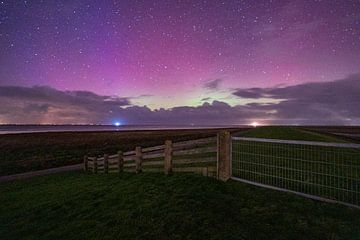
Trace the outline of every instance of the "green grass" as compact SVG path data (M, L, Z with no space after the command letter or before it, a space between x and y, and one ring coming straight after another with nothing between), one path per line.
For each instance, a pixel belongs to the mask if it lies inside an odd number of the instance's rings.
M215 129L195 129L193 130L167 130L145 131L95 132L61 132L18 134L0 135L0 176L24 172L74 164L82 162L84 155L96 156L105 154L115 154L120 150L125 151L134 150L136 146L148 147L163 144L166 139L170 139L174 141L181 141L206 137L215 136L219 130ZM228 129L233 131L236 129Z
M294 140L312 141L327 142L345 142L344 140L328 135L318 133L304 130L298 127L291 127L269 126L264 127L260 127L245 131L238 136L244 137L267 138L273 139Z
M126 173L121 174L97 175L78 173L67 173L0 184L0 235L2 239L166 239L360 239L360 211L331 204L317 202L292 195L259 188L232 181L225 183L212 179L190 174L176 174L172 176L145 173L137 175Z
M218 130L214 129L193 130L136 131L128 132L83 132L39 133L0 135L0 176L67 165L74 164L82 162L84 154L93 156L106 154L114 154L120 150L125 151L132 150L137 146L147 147L162 144L167 139L171 139L174 141L180 141L200 138L204 137L215 136ZM343 142L343 140L334 137L290 127L260 127L243 133L242 136L251 137L277 138L284 139L304 140L334 142ZM247 130L239 128L240 129L229 129L234 132Z
M313 195L344 202L356 205L360 205L360 191L359 187L360 173L360 149L320 146L274 143L257 142L251 141L234 141L232 146L233 156L233 175L237 177L255 182ZM327 142L339 142L343 141L331 136L309 132L298 128L282 127L264 127L245 132L242 136L252 137L316 141Z

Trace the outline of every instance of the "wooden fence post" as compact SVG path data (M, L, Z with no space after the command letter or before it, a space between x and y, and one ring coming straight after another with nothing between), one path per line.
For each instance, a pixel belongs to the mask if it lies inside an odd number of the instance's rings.
M88 170L88 158L85 154L84 159L84 171L87 172Z
M222 181L227 181L231 176L231 136L229 132L227 131L220 131L222 132L218 133L217 140L217 152L217 178Z
M202 170L202 175L208 177L209 175L208 171L208 167L203 167Z
M108 154L104 154L103 159L104 157L104 173L107 174L108 172L108 159L109 155Z
M135 152L135 161L136 167L135 169L136 173L140 173L142 170L142 151L141 147L137 146L139 147L136 147Z
M97 172L97 157L94 157L93 162L93 173L96 174Z
M123 158L123 153L122 151L118 151L118 169L119 173L123 172L124 159Z
M172 146L172 142L171 140L167 140L165 141L164 158L164 170L166 175L171 174L172 170L172 151L173 153Z

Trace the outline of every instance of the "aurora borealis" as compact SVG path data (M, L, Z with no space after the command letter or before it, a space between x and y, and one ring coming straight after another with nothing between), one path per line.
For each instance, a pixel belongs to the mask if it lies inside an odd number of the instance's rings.
M25 1L3 0L0 4L0 98L3 104L0 108L0 123L112 123L116 118L128 124L161 124L165 123L204 124L243 124L254 120L265 123L300 124L360 124L360 111L354 106L360 106L360 1L305 1L265 0L239 1L131 0L116 1L84 0L75 1L65 0L29 0ZM226 119L218 119L219 114Z

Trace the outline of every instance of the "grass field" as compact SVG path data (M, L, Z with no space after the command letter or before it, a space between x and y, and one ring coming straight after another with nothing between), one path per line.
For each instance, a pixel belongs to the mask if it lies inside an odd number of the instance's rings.
M146 173L137 175L128 173L120 175L98 175L78 173L70 173L36 178L29 180L0 184L0 235L2 239L166 239L360 239L360 211L335 205L316 202L292 195L259 188L233 181L225 183L212 179L190 174L176 174L172 176Z
M355 209L333 204L322 203L288 194L247 185L236 181L220 182L213 179L191 174L175 174L171 176L160 174L143 173L138 175L129 173L115 174L87 174L76 172L36 178L0 184L0 235L2 239L360 239L360 211ZM186 132L182 131L168 132L158 132L147 133L89 133L79 134L69 133L32 135L5 139L6 144L0 142L4 146L9 146L5 151L20 155L25 148L24 156L39 155L47 150L77 152L83 154L92 150L97 154L116 152L120 144L122 150L131 150L140 141L144 147L160 144L170 136L174 140L185 140L213 135L216 132ZM279 127L266 127L240 133L240 136L330 142L344 142L336 137L311 132L297 128ZM290 172L278 171L279 177L287 177ZM273 163L279 167L285 162L272 159ZM255 149L256 153L269 153L267 144L264 151ZM278 156L287 157L289 151L284 151ZM257 160L247 156L247 160L258 164ZM12 167L17 171L17 161Z
M180 141L200 138L204 137L215 136L218 131L217 129L200 129L198 130L167 130L145 131L102 132L81 132L39 133L18 134L0 135L0 176L5 175L66 165L79 163L83 161L83 156L87 154L93 156L106 154L114 154L120 150L125 151L132 150L137 146L145 147L163 144L166 139L170 139L174 141ZM228 129L234 131L235 129ZM236 129L238 131L242 129Z
M346 142L345 140L333 136L315 132L305 130L299 127L291 127L269 126L263 126L265 127L260 127L241 132L237 135L245 137L266 138L274 139L295 140L311 141L328 142L333 142L337 143Z
M202 129L200 130L169 130L117 132L61 132L16 134L0 135L0 176L67 165L80 163L86 154L91 156L102 155L106 153L113 154L120 150L125 151L132 150L137 146L147 147L162 144L167 139L171 139L174 141L180 141L200 138L205 137L213 136L219 131L216 129ZM262 127L248 130L244 128L234 129L229 129L233 132L244 132L242 136L303 140L339 142L345 141L335 137L303 130L298 128L280 127Z
M352 141L350 142L360 143L360 126L307 126L303 128L314 132L323 133L334 136L338 138L343 139L346 141Z
M352 148L306 145L276 143L236 140L238 141L233 141L232 149L233 153L233 175L239 178L255 182L322 197L360 206L360 148ZM250 137L259 137L281 139L302 140L328 142L343 142L344 140L318 133L314 133L296 128L282 128L266 127L252 130L239 135Z

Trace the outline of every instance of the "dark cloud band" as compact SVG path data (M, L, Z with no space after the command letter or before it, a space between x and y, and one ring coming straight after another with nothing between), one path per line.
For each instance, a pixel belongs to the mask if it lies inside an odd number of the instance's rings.
M192 107L187 106L153 110L145 106L136 106L132 104L129 98L122 98L114 96L102 96L91 92L81 91L61 91L48 87L28 87L5 86L0 87L0 123L55 123L59 124L80 123L85 124L89 123L110 124L116 120L120 120L127 124L162 124L166 125L177 124L194 124L198 125L221 124L245 124L255 120L269 124L360 124L360 74L331 82L309 83L285 87L238 89L232 93L236 97L252 99L255 101L244 105L231 106L224 102L216 101L211 103L205 102L202 106ZM264 97L271 98L278 101L264 104L259 103L259 99ZM212 83L210 88L217 88L217 84Z

